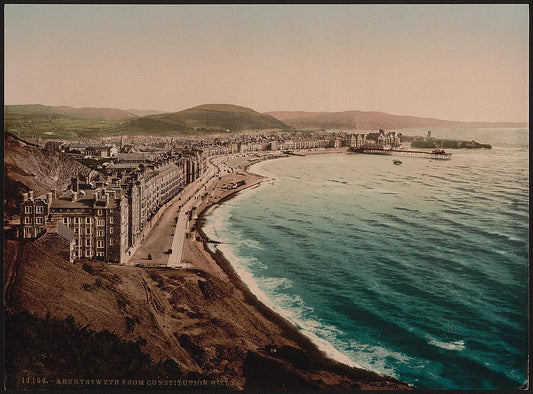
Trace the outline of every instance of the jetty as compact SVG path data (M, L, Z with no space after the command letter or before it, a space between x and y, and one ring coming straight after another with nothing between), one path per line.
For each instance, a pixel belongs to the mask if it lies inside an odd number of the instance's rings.
M361 153L381 155L407 156L441 160L447 160L451 159L452 154L448 153L443 150L423 151L410 150L394 149L389 149L369 147L359 147L355 148L351 148L348 152L355 153Z

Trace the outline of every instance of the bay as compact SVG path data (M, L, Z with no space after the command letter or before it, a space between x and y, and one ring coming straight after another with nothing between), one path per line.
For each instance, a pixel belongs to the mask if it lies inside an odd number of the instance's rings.
M223 243L218 245L244 281L262 301L295 324L333 358L395 377L422 389L513 389L523 386L527 375L527 347L529 199L528 129L489 129L433 131L435 138L457 138L493 144L492 150L452 150L453 158L447 161L402 157L403 165L393 165L391 157L357 154L324 154L262 162L252 167L251 171L276 179L222 204L208 213L205 231L209 237ZM425 135L426 130L407 130L405 134Z

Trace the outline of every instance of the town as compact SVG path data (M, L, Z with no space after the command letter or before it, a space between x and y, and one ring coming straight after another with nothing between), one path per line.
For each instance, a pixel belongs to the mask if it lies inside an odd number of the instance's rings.
M48 140L26 139L48 151L61 152L74 158L92 169L87 176L73 177L67 190L51 190L42 196L34 196L31 190L23 194L20 203L20 218L19 237L25 239L54 237L64 243L64 256L71 262L86 259L95 259L110 263L125 264L137 261L132 258L167 208L178 213L174 220L175 231L170 246L165 252L169 256L166 265L170 267L181 267L181 249L195 211L224 174L242 174L242 170L226 165L226 159L237 156L246 156L248 165L269 158L292 155L302 150L325 151L363 147L387 149L400 146L403 135L398 132L387 132L381 129L374 133L325 132L320 130L311 132L267 132L252 134L223 135L182 138L171 137L127 136L98 139ZM245 186L244 179L225 178L221 188L227 192ZM152 260L152 254L146 253L146 260Z

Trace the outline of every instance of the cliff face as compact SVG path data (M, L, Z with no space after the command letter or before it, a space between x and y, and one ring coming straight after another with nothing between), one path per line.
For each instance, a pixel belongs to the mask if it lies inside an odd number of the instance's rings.
M156 363L169 359L178 365L180 370L228 382L233 388L407 389L406 385L370 372L347 367L324 357L296 333L278 324L243 295L240 289L222 278L200 269L188 270L145 269L134 267L112 266L94 262L71 264L32 242L7 241L5 245L5 289L6 309L9 314L26 311L38 317L64 320L70 316L76 324L98 332L106 330L125 340L142 344L142 348ZM31 370L31 364L23 367Z
M27 143L9 133L4 133L4 147L5 209L7 214L17 214L16 202L20 195L30 189L34 191L34 195L38 196L55 189L59 192L66 189L71 177L81 174L88 175L91 170L75 160L59 152L49 152Z

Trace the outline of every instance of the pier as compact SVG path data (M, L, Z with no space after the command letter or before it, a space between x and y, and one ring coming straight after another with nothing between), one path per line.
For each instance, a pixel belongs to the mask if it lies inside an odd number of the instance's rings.
M394 149L388 149L368 147L359 147L348 150L353 153L361 153L383 155L406 156L412 157L416 157L440 160L447 160L451 159L452 153L447 153L443 150L423 151L408 150Z

